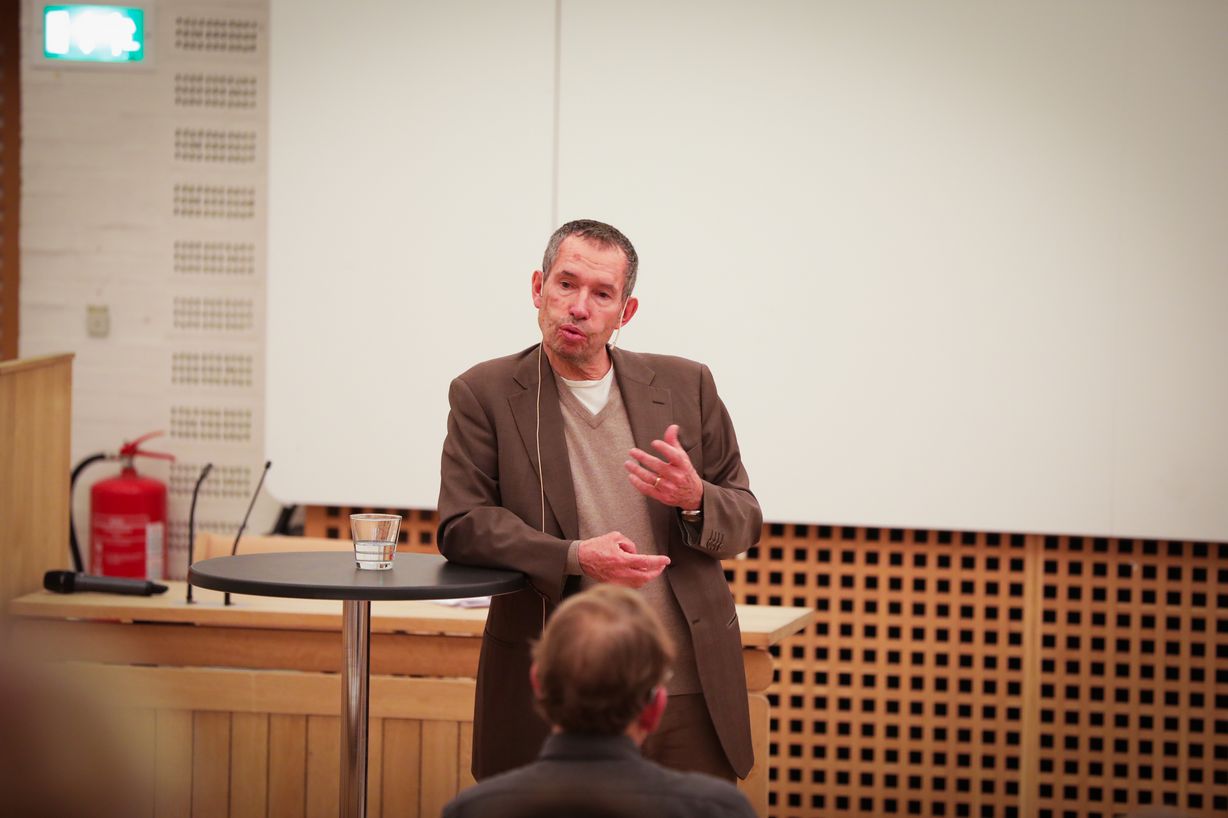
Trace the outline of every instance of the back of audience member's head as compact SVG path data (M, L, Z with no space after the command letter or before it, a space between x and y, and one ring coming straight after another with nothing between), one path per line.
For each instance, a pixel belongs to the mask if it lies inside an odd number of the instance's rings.
M534 651L538 712L563 731L612 735L622 734L653 700L657 688L665 683L674 654L672 643L656 615L637 592L615 585L600 585L566 600L550 619Z

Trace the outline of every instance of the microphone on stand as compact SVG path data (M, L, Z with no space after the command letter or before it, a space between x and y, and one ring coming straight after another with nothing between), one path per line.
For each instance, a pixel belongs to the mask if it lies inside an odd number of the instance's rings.
M213 463L206 463L197 480L192 494L189 517L188 546L189 551L187 565L187 569L190 575L190 569L194 561L194 520L197 501L201 486L213 467ZM193 603L193 587L189 579L187 584L186 601L189 605Z
M231 556L236 555L239 542L245 529L256 500L259 494L266 476L271 466L271 461L266 461L263 471L253 494L246 513L238 530L231 551ZM224 604L228 606L231 604L231 593L227 591L224 597Z

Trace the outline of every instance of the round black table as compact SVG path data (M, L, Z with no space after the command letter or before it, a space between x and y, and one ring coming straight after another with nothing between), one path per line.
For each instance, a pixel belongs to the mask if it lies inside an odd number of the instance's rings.
M519 572L455 565L436 555L396 554L392 569L383 571L359 570L352 552L291 552L227 556L197 562L190 567L188 583L205 589L260 596L343 600L342 636L345 656L342 678L342 743L340 809L341 818L366 818L370 617L370 603L374 600L448 599L509 593L525 587L526 579Z

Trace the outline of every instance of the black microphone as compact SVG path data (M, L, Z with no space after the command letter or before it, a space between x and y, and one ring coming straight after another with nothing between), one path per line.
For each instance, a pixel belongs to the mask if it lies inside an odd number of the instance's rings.
M237 553L238 546L247 524L249 518L266 476L271 466L271 461L266 461L260 478L253 494L246 513L236 533L236 537L232 546L231 556L235 556ZM224 595L224 604L228 606L231 604L231 594L228 590Z
M51 570L44 574L44 588L55 593L94 592L147 596L164 593L168 590L167 586L146 580L91 575L63 570Z
M187 568L189 575L194 559L194 522L197 500L202 484L211 471L213 463L206 463L199 475L192 493L189 516ZM186 603L193 604L193 586L189 581L186 585Z

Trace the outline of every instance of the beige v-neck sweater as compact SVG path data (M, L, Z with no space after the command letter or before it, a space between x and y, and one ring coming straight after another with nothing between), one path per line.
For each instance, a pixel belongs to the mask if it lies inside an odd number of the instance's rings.
M594 416L566 387L559 390L560 399L579 519L579 537L586 540L616 530L626 536L642 554L658 554L662 551L653 536L648 503L657 502L641 495L629 482L623 465L635 444L616 378L605 407ZM669 691L672 695L701 693L690 631L664 573L641 588L641 592L660 617L675 646L676 656ZM580 582L584 588L596 583L584 576Z

